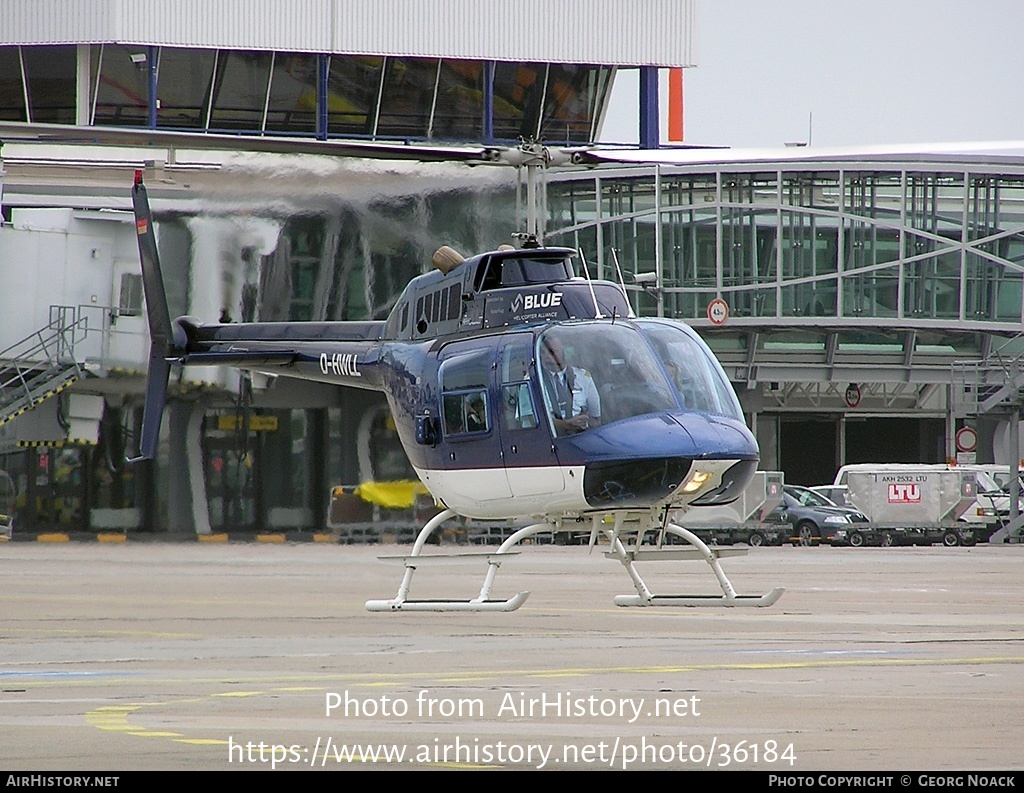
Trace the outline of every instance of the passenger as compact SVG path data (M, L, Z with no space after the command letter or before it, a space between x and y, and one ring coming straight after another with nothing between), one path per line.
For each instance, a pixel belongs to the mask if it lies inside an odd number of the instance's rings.
M601 424L601 408L600 397L593 379L586 369L566 365L564 348L559 339L547 334L541 341L540 357L542 368L542 378L552 409L553 421L558 435L577 433Z
M481 432L486 431L487 427L486 416L486 409L484 401L481 396L474 395L468 398L466 409L466 427L468 432Z

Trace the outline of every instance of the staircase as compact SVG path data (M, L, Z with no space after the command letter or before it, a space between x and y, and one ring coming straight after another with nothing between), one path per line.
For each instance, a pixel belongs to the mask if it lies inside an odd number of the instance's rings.
M84 337L87 327L86 319L70 306L51 306L49 322L45 327L0 352L0 427L63 390L82 376L82 370L74 355L75 342Z
M962 417L994 414L1009 419L1011 433L1017 432L1024 402L1024 353L1019 351L1024 340L1023 334L1014 338L982 360L953 362L952 367L952 407L955 414ZM1009 489L1011 502L1011 520L1002 528L1008 542L1024 542L1024 514L1015 515L1012 505L1014 496L1018 495L1016 486Z
M952 363L952 391L954 412L959 416L977 416L992 412L1007 413L1024 407L1024 353L1006 354L1002 350L1016 350L1024 340L1023 335L1015 338L983 359L974 361L960 361Z

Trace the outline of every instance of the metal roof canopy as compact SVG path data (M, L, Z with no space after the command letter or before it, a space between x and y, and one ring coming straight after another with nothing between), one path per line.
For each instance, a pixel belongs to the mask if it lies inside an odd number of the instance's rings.
M695 66L696 0L435 0L90 0L34 0L0 3L0 45L116 43L165 46L493 60L517 62L529 61L637 66Z

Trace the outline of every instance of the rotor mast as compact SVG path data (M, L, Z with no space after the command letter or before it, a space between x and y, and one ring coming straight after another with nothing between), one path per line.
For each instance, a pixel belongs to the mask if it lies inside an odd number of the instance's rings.
M546 207L546 187L542 180L548 167L573 164L573 151L552 149L536 141L525 141L517 147L510 149L496 149L489 152L491 162L525 168L526 174L525 223L524 236L535 239L539 245L543 246L547 212Z

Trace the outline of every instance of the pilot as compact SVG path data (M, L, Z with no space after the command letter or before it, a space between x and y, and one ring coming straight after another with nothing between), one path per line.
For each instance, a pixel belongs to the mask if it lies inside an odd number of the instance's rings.
M547 334L541 341L540 359L543 371L543 379L552 409L552 415L557 434L573 434L601 424L601 407L599 394L593 379L586 369L566 365L564 348L559 339Z

